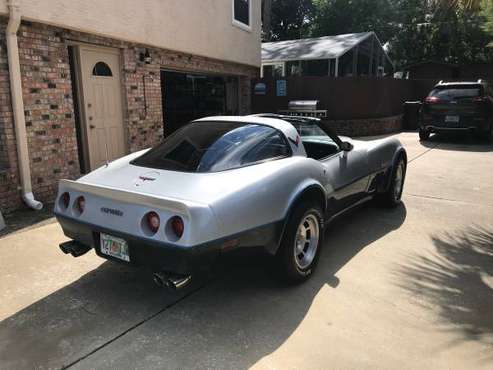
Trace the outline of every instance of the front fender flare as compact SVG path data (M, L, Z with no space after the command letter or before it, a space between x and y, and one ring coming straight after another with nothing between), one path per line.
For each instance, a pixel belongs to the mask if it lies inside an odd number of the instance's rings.
M397 164L398 159L402 156L403 156L407 167L407 154L405 149L401 146L394 154L392 161L392 164L388 171L388 173L386 177L384 189L384 192L388 190L391 184L392 179L392 175Z

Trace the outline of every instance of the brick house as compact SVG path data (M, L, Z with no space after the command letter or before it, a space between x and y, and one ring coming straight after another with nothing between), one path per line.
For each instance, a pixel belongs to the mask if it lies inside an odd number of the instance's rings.
M33 208L40 207L37 201L49 202L54 198L59 178L76 178L109 160L153 145L191 119L201 116L219 114L247 114L250 110L250 80L258 76L260 63L260 0L169 1L153 0L138 2L131 0L0 0L0 211L8 212L22 206L22 199Z

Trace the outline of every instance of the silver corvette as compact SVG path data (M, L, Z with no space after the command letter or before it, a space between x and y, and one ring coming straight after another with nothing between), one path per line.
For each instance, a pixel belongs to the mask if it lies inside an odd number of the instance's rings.
M396 206L400 201L406 172L407 156L402 144L395 137L364 142L336 136L323 122L315 119L264 114L252 116L203 118L187 125L167 138L156 147L131 154L105 165L75 181L61 180L55 207L55 214L66 236L72 240L59 245L62 251L77 257L92 249L101 257L129 264L149 266L154 272L154 279L158 284L178 288L188 285L193 275L206 268L222 253L239 248L263 247L267 253L275 256L281 272L291 281L301 281L309 277L316 265L322 245L324 225L356 205L373 198L388 206Z

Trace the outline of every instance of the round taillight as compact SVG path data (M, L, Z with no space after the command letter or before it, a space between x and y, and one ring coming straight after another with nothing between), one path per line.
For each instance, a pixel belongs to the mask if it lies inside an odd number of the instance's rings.
M81 196L77 198L76 202L76 206L79 213L83 213L85 208L85 198L82 196Z
M184 228L184 223L182 218L178 216L174 216L170 221L170 225L173 232L176 236L177 238L181 238L182 234L183 236Z
M70 201L70 194L67 192L66 192L62 194L60 199L61 201L62 206L66 209L69 207Z
M159 216L156 212L152 211L148 213L146 217L147 221L147 225L152 233L156 233L158 231L160 224L160 220Z

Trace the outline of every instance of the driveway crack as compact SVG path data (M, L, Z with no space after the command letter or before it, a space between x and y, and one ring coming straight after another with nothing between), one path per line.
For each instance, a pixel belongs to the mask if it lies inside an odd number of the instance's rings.
M416 156L408 161L408 164L414 161L423 156L434 149L436 149L440 145L438 142L437 144L421 153Z
M92 350L88 353L80 357L68 364L61 367L61 369L68 369L72 367L82 361L86 359L100 350L104 348L142 325L156 317L168 309L175 305L179 303L183 300L204 287L206 285L202 285L192 290L175 301L167 305L159 310L153 314L143 319L109 340L98 346Z
M462 200L454 199L447 198L434 196L407 193L404 195L409 196L421 198L438 200L452 202L468 204L473 205L478 205L475 203L471 202ZM493 204L481 204L482 206L493 207Z

